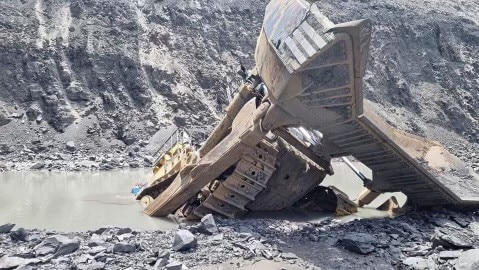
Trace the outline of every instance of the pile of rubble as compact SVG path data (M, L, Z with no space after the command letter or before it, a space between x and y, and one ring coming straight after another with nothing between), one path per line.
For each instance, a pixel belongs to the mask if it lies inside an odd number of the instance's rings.
M313 269L341 267L347 269L362 265L367 268L376 267L383 269L476 269L479 264L479 213L464 214L442 210L433 212L415 212L394 218L357 220L345 223L329 218L306 222L295 222L277 219L251 219L235 220L218 218L214 219L212 215L205 216L199 223L193 224L180 223L178 230L158 231L133 231L128 228L107 227L83 233L61 233L38 230L13 229L13 224L0 225L0 269L186 269L226 263L236 261L231 267L241 267L243 263L268 260L305 269Z

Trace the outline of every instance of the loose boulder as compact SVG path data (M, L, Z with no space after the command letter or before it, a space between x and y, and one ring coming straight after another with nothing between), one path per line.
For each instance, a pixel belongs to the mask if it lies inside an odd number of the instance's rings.
M66 149L71 152L74 152L76 149L75 143L72 141L68 141L66 144Z
M36 259L28 259L17 257L4 256L0 258L0 269L18 269L18 267L25 265L38 263L40 261Z
M361 254L368 254L374 251L375 250L375 246L374 246L377 242L376 238L369 234L363 233L351 233L339 240L338 244L348 250Z
M47 238L38 245L34 247L35 253L39 256L44 256L49 254L53 254L53 257L57 257L69 254L74 252L79 249L80 245L80 239L71 239L65 236L60 235L56 235Z
M112 251L114 253L131 253L135 251L136 249L137 248L133 245L126 243L118 243L113 246Z
M461 255L462 251L457 251L455 250L451 251L445 250L447 251L441 251L439 254L439 258L445 260L453 259L457 258Z
M296 255L293 253L284 253L280 256L284 259L287 260L291 260L298 259L297 255Z
M437 234L433 236L432 241L432 247L434 248L440 246L445 247L443 248L458 249L464 249L471 248L473 245L470 239L465 236L458 233L449 232L448 234L440 233Z
M133 231L129 228L120 228L116 233L116 235L121 235L129 233L130 233Z
M29 168L33 170L38 170L44 168L45 164L42 162L40 161L35 163Z
M7 224L1 225L0 228L0 234L2 234L9 233L11 230L15 225L16 224L8 223Z
M179 262L172 262L168 264L165 267L166 270L184 270L188 268L181 263Z
M29 234L24 228L20 228L18 229L10 232L10 236L13 241L20 241L27 242L29 239Z
M196 247L197 243L197 241L195 237L190 231L186 230L178 230L178 231L175 235L174 239L173 246L172 248L176 251L185 251L190 249Z
M167 250L162 249L161 251L160 249L157 255L158 258L154 266L154 269L160 269L168 264L170 256L170 252Z
M215 222L214 218L212 214L207 214L201 219L200 232L206 234L210 235L218 233L219 231Z

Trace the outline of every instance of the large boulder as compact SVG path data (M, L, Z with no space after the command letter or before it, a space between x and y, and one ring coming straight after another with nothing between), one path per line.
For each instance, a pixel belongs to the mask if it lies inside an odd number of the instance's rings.
M126 243L118 243L113 246L112 251L114 253L131 253L135 251L136 251L136 246Z
M212 214L206 214L201 220L201 225L199 229L200 232L206 234L210 235L218 233L219 231L216 225L214 218Z
M369 234L365 233L350 233L345 236L339 240L338 244L348 250L361 254L369 254L375 250L375 244L377 243L377 239L373 236Z
M4 256L0 258L0 269L18 269L18 267L25 265L34 264L39 262L39 260L37 259L27 259L19 257L16 257Z
M440 246L451 249L467 249L473 247L472 239L466 235L465 235L451 231L447 234L443 233L438 233L433 236L432 241L432 247L434 248Z
M173 246L172 248L176 251L185 251L190 249L196 247L197 243L196 237L189 231L187 230L178 230L178 231L175 235L174 239Z
M0 234L2 234L9 233L11 230L15 225L16 224L8 223L7 224L1 225L0 228Z
M20 241L27 242L29 239L29 232L27 232L24 228L20 228L18 229L10 232L10 236L13 241Z
M66 255L74 252L79 249L80 245L80 239L72 239L62 235L55 235L50 237L49 237L36 246L34 247L35 253L39 256L43 256L51 254L55 257Z

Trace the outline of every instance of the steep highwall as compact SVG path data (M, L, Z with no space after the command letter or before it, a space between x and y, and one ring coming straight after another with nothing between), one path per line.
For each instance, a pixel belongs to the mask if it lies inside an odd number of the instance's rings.
M227 100L224 88L235 86L231 81L239 63L252 68L254 47L260 30L265 1L202 0L190 1L159 0L117 1L95 0L0 0L0 134L0 160L55 159L52 154L67 154L65 142L74 141L76 149L74 155L93 155L109 153L132 157L158 129L173 125L190 127L201 138L201 132L207 132L219 118ZM445 1L440 5L422 1L343 1L321 0L323 12L336 23L361 18L370 18L374 24L371 54L365 85L366 98L374 102L378 112L398 127L445 143L469 164L479 163L479 146L479 4L474 1ZM149 145L147 153L157 146Z

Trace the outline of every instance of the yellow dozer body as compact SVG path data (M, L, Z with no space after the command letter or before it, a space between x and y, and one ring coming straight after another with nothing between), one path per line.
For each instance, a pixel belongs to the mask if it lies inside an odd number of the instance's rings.
M438 143L395 129L378 116L369 102L363 99L362 82L368 58L371 35L371 21L364 20L335 24L320 12L319 4L301 0L272 0L267 6L262 30L258 39L255 56L256 66L246 75L237 95L227 108L224 117L197 152L181 144L171 149L155 167L155 176L137 199L149 196L145 211L149 215L163 216L176 212L191 218L200 217L212 211L232 218L251 210L277 210L293 205L319 185L327 174L334 174L329 161L334 157L353 156L372 170L373 178L360 198L361 204L366 204L383 192L404 192L409 202L419 206L445 205L460 208L476 208L479 204L479 177Z

